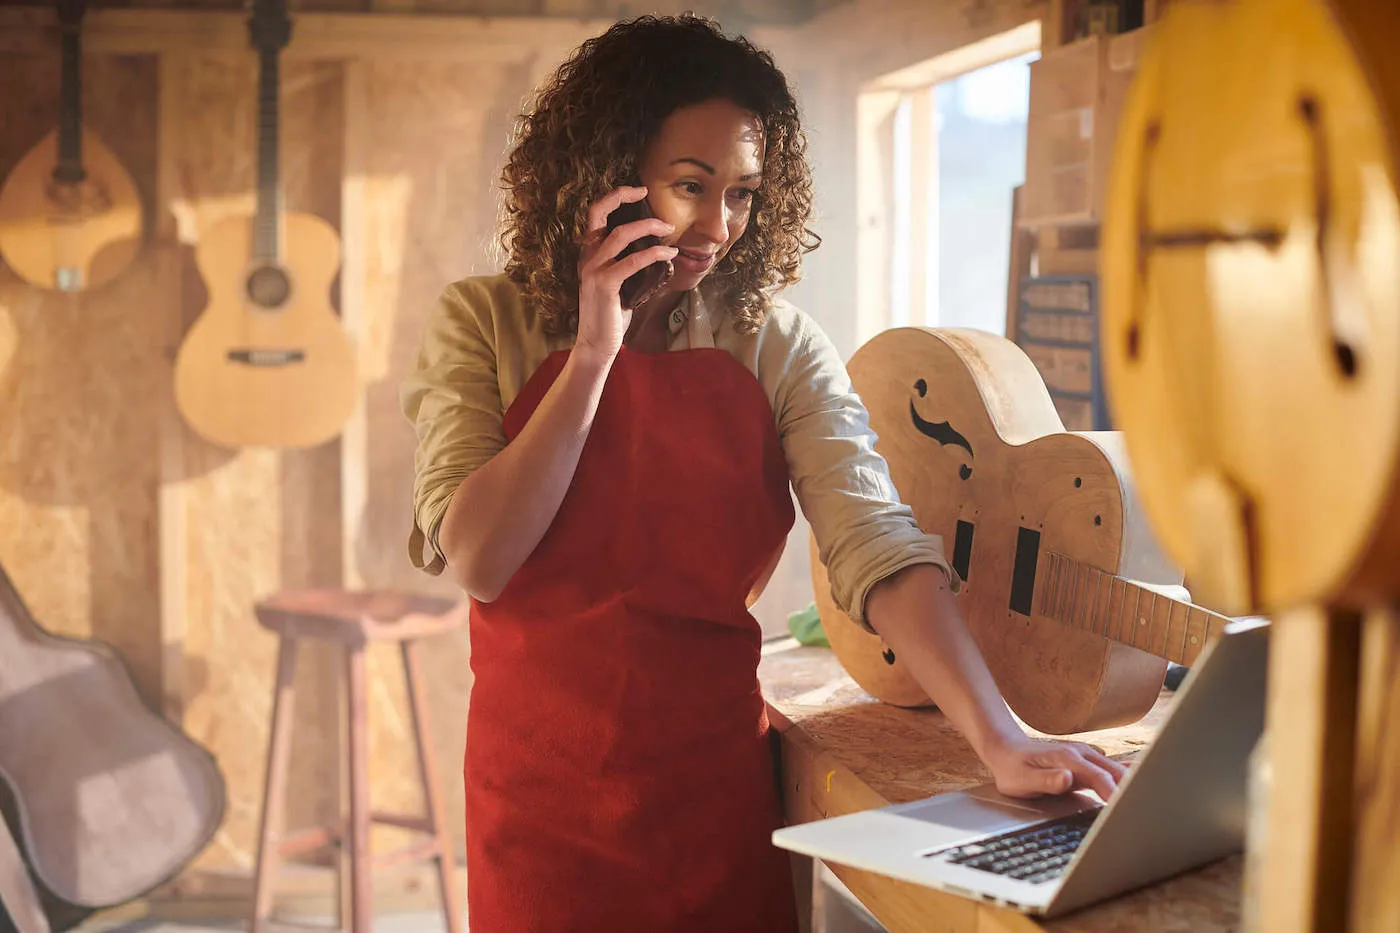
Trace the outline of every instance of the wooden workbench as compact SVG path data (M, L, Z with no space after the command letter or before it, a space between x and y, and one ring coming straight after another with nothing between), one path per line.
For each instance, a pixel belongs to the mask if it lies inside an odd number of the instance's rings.
M786 821L796 823L914 800L933 794L972 787L989 781L991 776L947 719L934 709L906 710L878 702L853 682L829 649L799 647L791 641L768 645L758 670L774 727L780 735ZM836 864L828 866L892 933L1028 933L1044 929L1062 933L1156 933L1225 933L1239 929L1243 856L1236 855L1198 870L1056 920L1038 922L1016 912ZM1173 694L1165 692L1147 718L1130 726L1077 737L1122 760L1146 747L1160 725Z

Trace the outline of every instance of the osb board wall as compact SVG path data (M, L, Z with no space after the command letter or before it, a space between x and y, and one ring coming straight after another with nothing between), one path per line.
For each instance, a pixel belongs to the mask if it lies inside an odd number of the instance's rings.
M228 819L200 864L250 866L270 699L273 640L256 627L249 611L253 597L280 587L339 582L338 450L287 453L218 451L183 430L174 416L169 369L181 323L198 313L204 291L187 249L200 226L239 202L252 179L252 125L229 114L252 115L252 73L248 61L163 61L155 56L85 55L84 116L127 166L147 203L148 247L128 272L102 290L66 297L29 287L0 264L0 420L7 428L0 463L0 556L41 624L63 635L100 638L118 648L151 710L167 709L218 758L230 786ZM288 202L337 217L339 188L337 132L339 75L322 67L291 70L287 97L292 151L307 150L287 165ZM294 763L293 820L320 819L336 808L324 789L337 738L320 723L335 722L332 660L313 650L301 665L301 742ZM51 125L57 110L57 56L41 53L0 56L0 121L0 171L7 171ZM180 212L185 248L160 232L173 227L170 206ZM121 720L113 719L113 741L120 742Z

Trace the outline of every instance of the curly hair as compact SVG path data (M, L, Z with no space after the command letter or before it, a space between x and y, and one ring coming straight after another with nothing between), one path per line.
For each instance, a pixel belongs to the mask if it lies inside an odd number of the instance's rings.
M762 121L765 141L763 182L755 196L748 228L714 269L721 298L743 333L756 333L771 306L773 293L800 280L800 256L820 246L820 238L806 226L812 210L812 179L796 101L771 55L742 38L726 38L712 20L687 13L676 17L643 16L617 23L601 35L586 40L541 87L520 120L502 175L505 197L501 244L507 256L506 274L540 310L547 331L558 334L577 330L579 242L587 228L587 207L601 196L636 177L638 161L666 118L680 108L719 97L755 114Z

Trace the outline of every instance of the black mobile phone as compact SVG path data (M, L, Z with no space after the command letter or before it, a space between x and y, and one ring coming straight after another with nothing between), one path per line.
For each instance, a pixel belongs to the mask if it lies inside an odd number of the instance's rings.
M673 265L668 261L658 261L650 264L624 281L619 292L622 306L626 309L635 309L655 294L673 275ZM639 201L624 203L610 213L607 222L608 235L619 226L653 216L644 198ZM653 234L637 238L629 244L618 254L617 259L621 260L634 253L661 244L661 239Z

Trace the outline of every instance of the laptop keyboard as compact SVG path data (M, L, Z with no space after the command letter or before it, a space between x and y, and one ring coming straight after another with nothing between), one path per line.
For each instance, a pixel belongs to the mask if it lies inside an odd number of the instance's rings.
M1102 808L1094 808L1061 819L981 840L977 842L930 854L946 856L948 862L1033 883L1041 883L1056 879L1064 870Z

